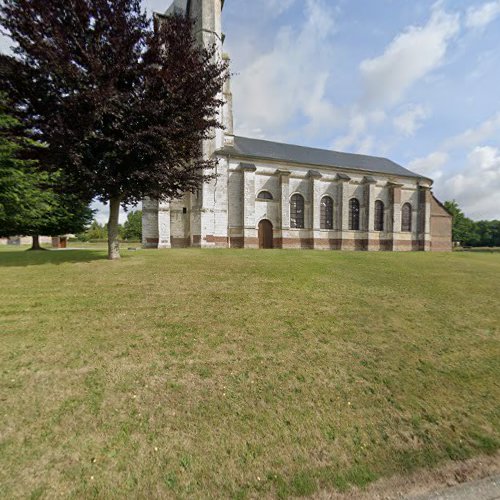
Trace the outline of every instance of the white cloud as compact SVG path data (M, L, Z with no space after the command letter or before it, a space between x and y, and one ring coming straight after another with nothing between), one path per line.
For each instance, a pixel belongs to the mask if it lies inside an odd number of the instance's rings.
M411 162L406 166L411 170L435 179L435 191L441 199L456 199L467 215L475 219L500 219L500 150L495 146L484 145L486 141L496 138L500 131L500 112L476 126L446 140L438 150L423 158L419 158ZM456 171L457 166L462 166L462 170ZM467 158L464 163L460 158ZM469 152L463 155L462 151Z
M457 13L451 14L443 10L441 1L433 6L428 22L422 26L410 26L395 37L380 56L362 61L359 67L362 80L362 95L359 102L343 113L350 116L347 133L335 140L333 144L334 149L350 150L375 154L373 148L380 143L373 132L381 127L392 107L402 100L405 94L417 81L430 77L431 72L443 64L450 43L460 31L460 17ZM422 105L410 104L403 108L392 120L395 129L405 137L413 136L422 125L423 121L430 116L430 110Z
M107 224L109 217L109 204L105 204L98 201L94 201L91 206L92 209L96 210L94 217L100 224ZM134 207L127 207L127 211L121 206L120 208L119 223L122 224L127 220L128 212L142 209L142 202L138 206Z
M446 13L437 3L433 9L432 15L425 26L411 26L394 38L383 54L375 58L362 61L360 68L363 80L364 88L363 104L367 106L393 105L398 102L412 85L443 64L450 41L458 34L460 28L459 15Z
M331 128L332 126L339 125L343 119L342 114L326 97L328 81L330 76L326 70L318 73L312 88L309 89L309 95L304 99L302 113L309 118L309 122L305 129L305 133L312 135L322 131L326 127Z
M0 35L0 53L10 53L10 46L12 45L12 41L10 38L3 35Z
M367 135L362 138L364 139L359 140L355 147L354 146L353 152L360 154L371 155L375 154L375 148L376 138L372 135Z
M333 148L337 150L349 150L361 153L373 153L374 137L366 133L370 126L380 126L386 119L385 111L379 110L364 112L354 107L351 111L351 117L349 121L349 130L347 134L336 139L333 144Z
M436 180L442 176L442 169L447 163L449 159L448 153L442 152L434 152L425 157L416 159L409 163L406 167L410 170L428 177L430 177Z
M471 7L467 10L466 21L466 26L470 28L476 29L483 28L492 22L500 16L500 0L484 3L483 5L475 7Z
M276 16L280 15L291 7L295 2L295 0L264 0L264 4L266 12L266 14Z
M497 174L500 174L500 157L498 148L493 147L489 146L477 146L468 156L468 160L469 164L473 169L477 168L481 171L490 172L495 169Z
M475 147L479 144L483 143L491 138L496 136L500 131L500 113L497 113L474 128L471 128L462 133L449 138L442 143L438 150L423 158L419 158L409 163L409 168L420 173L426 173L437 172L445 165L449 158L449 153L455 150L466 150Z
M422 121L429 117L430 113L427 107L419 105L410 105L405 112L395 117L393 121L395 127L399 132L408 137L413 136L418 129L422 126Z
M305 15L304 23L297 29L289 26L281 28L277 33L268 52L254 55L254 59L247 64L239 76L234 78L233 87L236 98L234 103L238 132L260 128L269 136L277 137L295 118L305 117L309 130L317 129L322 123L335 121L337 114L336 110L326 97L327 83L330 75L326 69L331 58L331 48L326 47L326 41L334 31L334 12L324 0L308 0L304 3Z
M464 209L466 215L474 219L489 219L500 218L500 152L498 148L487 146L477 146L468 154L466 168L461 172L450 177L443 185L440 190L447 199L456 199Z
M475 128L471 128L460 134L450 138L444 142L442 148L447 150L459 148L469 148L482 143L500 132L500 112L499 112L479 125Z

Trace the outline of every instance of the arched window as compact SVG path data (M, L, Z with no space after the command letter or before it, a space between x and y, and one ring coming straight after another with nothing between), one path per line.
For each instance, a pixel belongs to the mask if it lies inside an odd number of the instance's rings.
M411 232L412 230L412 208L410 204L409 203L405 203L402 208L401 219L401 231L404 232Z
M320 228L322 229L329 230L333 229L333 202L332 198L328 196L324 196L321 200L320 211Z
M384 231L384 205L382 201L376 199L375 204L375 212L374 227L375 231Z
M360 206L359 202L355 197L349 201L349 230L360 230Z
M299 194L295 194L291 197L290 206L290 224L291 228L297 228L301 229L304 228L304 198Z
M257 198L263 200L272 200L273 198L272 194L270 192L266 191L262 191L258 194Z

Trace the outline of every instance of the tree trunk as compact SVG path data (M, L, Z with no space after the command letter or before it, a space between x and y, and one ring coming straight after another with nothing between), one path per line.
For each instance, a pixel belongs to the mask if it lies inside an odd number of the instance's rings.
M114 197L110 199L110 209L108 225L108 260L115 260L120 259L119 244L118 238L119 234L118 226L119 222L120 197Z
M32 246L29 250L35 251L36 250L46 250L40 246L39 236L38 235L36 236L32 236Z

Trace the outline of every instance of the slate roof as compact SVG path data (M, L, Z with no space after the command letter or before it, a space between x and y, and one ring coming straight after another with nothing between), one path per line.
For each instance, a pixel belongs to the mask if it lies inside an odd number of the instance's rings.
M268 141L234 136L234 147L225 147L216 152L223 155L229 154L244 158L254 158L275 160L308 165L314 165L326 167L335 167L347 170L359 170L390 175L417 178L427 178L415 173L388 159L379 157L339 152Z

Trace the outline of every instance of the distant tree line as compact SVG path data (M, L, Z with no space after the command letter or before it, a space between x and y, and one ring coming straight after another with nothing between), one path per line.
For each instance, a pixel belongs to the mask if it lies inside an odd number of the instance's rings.
M141 241L142 237L142 210L137 210L129 213L126 222L118 227L120 240L133 241ZM90 225L83 231L77 234L76 236L79 241L106 241L108 238L108 229L106 224L102 224L94 219Z
M466 216L460 208L455 200L445 202L445 207L453 216L453 241L458 243L462 246L467 247L500 247L500 220L489 220L474 221Z

